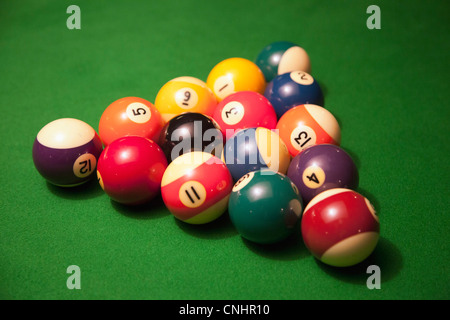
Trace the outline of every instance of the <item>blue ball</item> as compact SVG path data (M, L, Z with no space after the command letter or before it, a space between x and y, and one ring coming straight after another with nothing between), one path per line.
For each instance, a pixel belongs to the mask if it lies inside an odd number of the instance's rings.
M324 104L324 99L322 91L316 80L308 73L301 71L293 71L295 72L286 73L275 77L266 87L264 95L270 102L274 108L278 118L279 118L288 110L296 106L304 104L313 104L323 106Z

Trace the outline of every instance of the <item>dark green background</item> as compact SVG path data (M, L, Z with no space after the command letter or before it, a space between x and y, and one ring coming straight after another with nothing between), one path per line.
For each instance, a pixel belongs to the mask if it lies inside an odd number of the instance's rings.
M0 249L0 298L8 299L450 299L449 254L449 72L449 1L202 1L9 1L0 1L0 84L1 102ZM381 239L373 255L359 266L343 269L327 267L315 260L305 248L299 234L278 245L258 246L242 240L226 216L209 225L195 227L178 222L166 211L160 197L145 207L129 208L112 203L94 181L80 188L62 189L47 184L34 169L31 155L32 145L38 131L47 123L60 117L74 117L85 121L97 129L101 113L112 101L125 96L138 96L153 101L160 87L175 76L193 76L205 80L213 65L235 55L253 60L265 45L278 40L294 41L304 47L312 60L312 73L324 87L326 106L340 121L342 132L342 146L353 155L360 171L360 191L374 204L381 220ZM381 267L381 290L368 290L366 269L371 263ZM75 3L81 8L81 30L68 30L66 8ZM381 30L367 30L367 6L377 4L381 10ZM81 290L69 290L66 286L68 265L78 265L81 269Z

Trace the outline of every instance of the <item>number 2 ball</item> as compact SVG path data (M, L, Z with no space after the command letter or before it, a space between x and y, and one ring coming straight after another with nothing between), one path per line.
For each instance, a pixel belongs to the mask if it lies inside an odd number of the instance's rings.
M33 145L33 149L32 153L34 164L39 173L49 182L55 185L67 187L80 185L92 178L96 168L97 162L103 148L100 138L93 128L89 125L81 120L69 118L63 118L51 122L44 126L38 133Z
M108 145L116 139L131 135L141 136L153 140L158 139L160 133L164 123L159 112L152 103L144 99L136 97L126 97L117 100L110 104L104 111L100 119L99 126L99 134L105 146Z
M119 203L127 205L137 205L142 204L151 200L160 192L160 188L162 177L167 166L167 161L163 152L156 142L140 136L127 136L115 140L104 149L99 159L97 169L97 175L100 186L111 199Z
M333 188L340 188L357 189L359 182L359 177L357 168L351 156L341 148L337 146L329 144L321 144L307 148L292 159L287 172L288 177L295 183L299 190L306 205L313 197L326 190Z
M303 71L295 71L283 74L276 77L268 84L263 95L272 103L278 117L279 118L290 109L298 105L305 104L312 104L322 106L324 105L324 100L322 91L317 81L309 74Z
M352 190L341 188L336 188L325 191L314 198L305 208L301 222L301 232L306 247L315 257L324 263L332 266L341 267L346 267L354 265L363 261L372 253L378 243L380 227L379 221L374 208L367 198Z

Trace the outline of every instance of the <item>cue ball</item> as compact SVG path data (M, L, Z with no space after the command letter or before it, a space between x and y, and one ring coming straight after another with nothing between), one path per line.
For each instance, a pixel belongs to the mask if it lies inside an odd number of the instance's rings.
M232 93L240 91L254 91L263 94L266 84L263 73L255 63L247 59L236 57L226 59L220 62L211 69L206 82L208 87L212 90L216 97L218 102L222 100Z
M311 70L310 58L305 50L296 44L288 41L278 41L266 46L259 54L256 59L256 63L263 73L267 82L269 82L278 75L299 70L304 71L310 74Z
M93 177L93 172L95 172L98 159L103 149L102 143L99 136L91 126L81 120L70 118L61 118L53 121L44 126L39 132L34 142L32 154L35 167L42 176L49 182L55 185L67 187L80 185Z
M195 112L205 114L211 117L217 104L217 101L212 91L207 86L205 82L195 77L184 76L172 79L163 85L158 92L155 99L155 105L161 114L165 122L182 113L187 112Z
M135 205L142 204L151 200L159 193L162 177L167 166L167 161L162 150L156 143L149 139L138 136L126 136L115 140L103 150L98 162L97 171L97 175L99 183L102 188L109 197L116 202L128 205Z
M238 130L253 127L264 127L270 129L276 129L277 117L273 107L269 101L262 94L252 91L241 91L229 95L217 105L213 117L220 127L225 138L230 137Z
M305 208L301 222L301 232L306 247L315 257L324 263L332 266L341 267L351 266L363 261L372 253L378 243L380 228L379 221L374 208L367 198L352 190L341 188L336 188L325 191L314 198Z
M136 97L126 97L115 101L108 106L104 111L100 119L99 126L99 134L105 146L109 145L112 141L125 136L133 135L140 136L153 140L158 138L164 123L159 112L152 103L144 99Z
M320 144L329 144L340 145L341 137L341 130L338 122L331 112L324 108L316 105L307 104L297 106L287 111L279 120L276 127L280 136L285 143L292 157L294 157L303 150L310 146Z
M177 157L185 153L193 151L202 151L211 153L211 154L220 156L223 149L223 137L220 128L213 118L207 116L199 113L189 112L179 115L169 120L163 128L160 135L159 144L164 152L169 163Z
M222 154L222 159L226 164L234 180L237 181L248 172L260 170L269 170L276 172L286 173L290 162L290 155L284 143L278 135L270 129L260 127L256 128L249 128L240 130L225 143L224 150Z
M288 110L298 105L305 104L313 104L323 106L324 100L322 91L316 80L309 74L303 71L295 71L283 74L276 77L270 82L268 84L263 95L272 103L278 117L279 118Z
M232 178L225 164L218 158L209 153L198 151L188 153L184 154L172 161L167 168L162 179L161 192L162 198L169 211L178 219L190 224L204 224L212 221L218 218L227 210L229 197L233 184Z
M284 174L274 173L265 176L261 171L247 173L237 181L232 190L229 201L229 213L231 221L243 238L257 243L264 244L274 243L282 240L288 237L294 231L302 211L302 202L295 185Z
M313 197L326 190L334 188L338 188L357 189L359 182L359 177L357 168L351 156L340 147L329 144L322 144L312 146L306 149L293 158L289 166L287 174L290 179L295 183L299 190L306 205Z

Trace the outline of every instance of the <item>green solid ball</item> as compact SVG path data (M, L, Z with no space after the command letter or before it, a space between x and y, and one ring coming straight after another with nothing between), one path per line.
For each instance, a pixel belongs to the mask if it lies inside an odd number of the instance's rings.
M253 242L264 244L274 243L286 239L295 229L303 210L303 204L297 188L288 177L282 174L271 171L253 171L245 175L235 183L229 199L229 207L228 207L230 218L233 224L242 237Z

